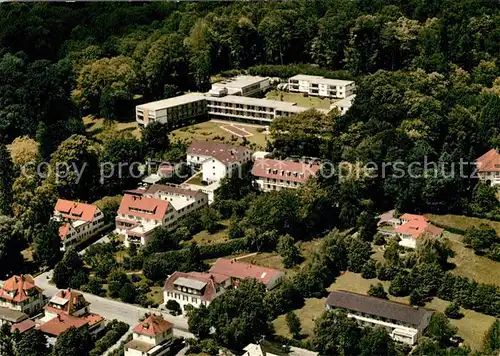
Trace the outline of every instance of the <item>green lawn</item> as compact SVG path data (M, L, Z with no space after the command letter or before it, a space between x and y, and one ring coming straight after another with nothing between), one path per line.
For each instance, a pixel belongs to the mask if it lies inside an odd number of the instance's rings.
M452 245L452 249L455 253L454 257L448 260L457 266L452 270L452 273L472 279L473 279L480 283L486 283L500 285L500 263L492 260L484 256L477 256L472 249L466 247L462 242L462 237L463 236L446 232L443 235L448 238Z
M194 140L203 140L220 142L237 145L243 142L243 138L238 137L221 128L221 126L226 126L229 124L211 121L207 121L175 130L171 133L170 138L172 140L176 139L190 142ZM260 132L264 127L251 126L239 123L235 123L233 124L239 127L244 127L246 131L247 131L253 135L245 138L251 144L255 144L255 149L260 150L264 150L267 145L267 134Z
M310 96L306 97L299 93L291 93L282 91L274 90L270 90L266 95L267 100L268 99L289 102L295 103L299 106L315 108L330 109L330 104L338 100L323 99L316 97Z
M463 318L458 320L450 319L451 324L455 325L458 329L457 335L464 339L464 342L469 345L473 350L481 350L483 336L495 320L495 318L487 315L470 310L461 308L461 312L465 315ZM444 313L445 308L450 303L435 297L431 302L426 304L426 307Z
M126 123L116 121L112 123L105 125L104 119L100 118L95 118L91 116L85 116L83 120L87 132L93 135L98 139L102 138L103 134L104 136L108 130L115 131L130 131L134 137L140 138L140 131L137 122L124 122Z
M498 235L500 235L500 222L492 221L490 220L471 217L458 215L445 215L425 214L430 220L432 222L439 225L447 226L463 230L466 230L475 226L477 226L483 223L492 226L496 230Z
M212 234L205 230L202 231L194 235L188 242L195 242L199 245L204 245L223 242L229 240L227 235L229 226L229 222L230 221L226 220L221 222L222 228L218 231Z

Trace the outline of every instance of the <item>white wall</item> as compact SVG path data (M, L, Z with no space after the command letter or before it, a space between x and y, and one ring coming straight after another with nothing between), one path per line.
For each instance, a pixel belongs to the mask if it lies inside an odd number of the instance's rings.
M211 158L202 163L202 169L203 173L202 177L203 181L212 182L219 181L225 177L227 173L227 169L226 165L214 158Z

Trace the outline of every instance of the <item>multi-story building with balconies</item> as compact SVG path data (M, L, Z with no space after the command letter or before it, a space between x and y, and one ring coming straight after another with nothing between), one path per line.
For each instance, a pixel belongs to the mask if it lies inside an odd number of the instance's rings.
M303 75L299 74L288 79L289 86L288 87L290 92L295 92L306 93L309 95L330 98L346 98L354 94L355 94L355 82L346 80L330 79L319 76Z
M273 190L290 189L294 189L298 188L307 182L308 179L316 175L320 169L320 165L286 160L278 160L265 158L255 160L252 169L252 174L255 178L256 183L260 190L267 192Z
M383 299L350 292L338 290L330 293L325 303L326 310L341 310L347 312L347 316L356 320L359 325L363 326L384 328L392 339L411 345L414 345L427 327L434 310L432 310L408 305Z

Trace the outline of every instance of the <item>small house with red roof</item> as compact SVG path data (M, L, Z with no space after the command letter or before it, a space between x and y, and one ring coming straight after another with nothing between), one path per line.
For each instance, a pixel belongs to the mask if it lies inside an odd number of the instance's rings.
M133 329L133 339L124 346L124 356L145 356L149 355L159 356L164 355L169 351L173 336L173 324L164 319L161 315L150 315Z
M105 227L104 215L96 205L59 199L56 204L54 211L53 220L60 222L59 235L61 239L63 252L70 246L77 244L98 233Z
M480 180L492 186L500 185L500 153L498 149L491 149L476 160L476 166L478 175Z
M31 275L15 275L0 283L0 307L21 312L30 315L34 315L41 311L45 300L43 294L43 290L36 285L34 279Z
M165 281L164 292L164 301L165 305L169 300L174 300L178 302L182 310L186 312L186 306L190 305L197 308L203 305L207 306L218 296L225 292L231 285L231 277L214 273L188 272L190 273L179 272L175 272Z
M89 327L89 331L92 337L104 329L104 318L96 314L91 313L89 309L90 303L86 301L82 294L68 289L69 290L62 290L54 296L44 308L45 313L44 317L38 320L39 329L49 337L55 338L66 331L71 327L80 328L86 325Z
M278 160L266 158L262 158L254 161L252 169L252 174L255 178L256 183L260 190L267 192L269 191L285 189L296 189L306 183L308 179L317 175L320 169L320 165L316 163L311 163L299 162L288 160Z

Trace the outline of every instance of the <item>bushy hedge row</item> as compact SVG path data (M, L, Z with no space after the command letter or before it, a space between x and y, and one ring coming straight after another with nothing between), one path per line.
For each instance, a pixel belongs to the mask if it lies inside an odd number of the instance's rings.
M126 323L117 321L118 320L112 320L107 326L109 331L100 339L95 343L95 347L90 351L90 356L98 356L103 354L111 347L128 331L129 327Z
M347 71L334 71L308 64L291 64L287 65L260 65L251 67L247 70L249 74L254 75L287 78L300 74L322 76L327 78L349 80L354 80L352 74Z
M204 245L200 245L200 253L203 259L210 259L217 258L230 255L239 252L243 251L247 249L246 243L244 238L236 238L238 239L233 239L226 242L216 243L218 244Z

